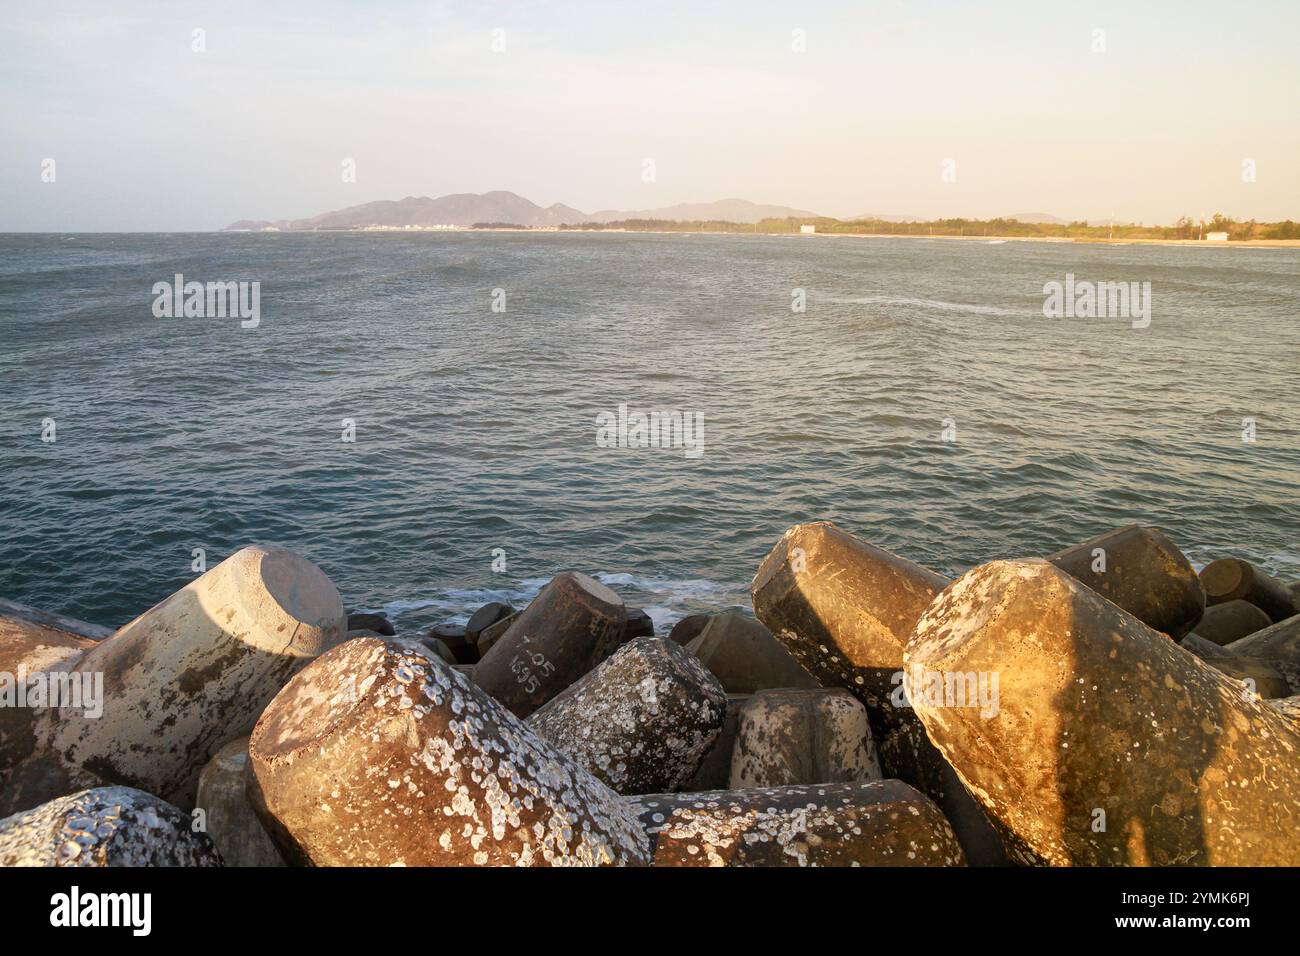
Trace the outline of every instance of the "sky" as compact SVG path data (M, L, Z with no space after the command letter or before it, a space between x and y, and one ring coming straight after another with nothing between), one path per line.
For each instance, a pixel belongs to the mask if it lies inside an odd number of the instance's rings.
M298 218L378 199L505 189L544 205L561 202L582 210L637 209L738 197L844 217L864 214L985 217L1023 213L1153 223L1223 213L1238 219L1300 219L1300 2L915 2L579 3L235 2L0 2L0 231L175 231L219 229L238 219Z

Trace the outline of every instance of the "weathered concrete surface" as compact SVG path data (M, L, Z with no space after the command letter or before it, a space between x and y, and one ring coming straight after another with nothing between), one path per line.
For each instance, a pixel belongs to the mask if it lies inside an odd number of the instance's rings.
M1300 860L1300 805L1292 799L1300 784L1300 734L1274 710L1205 663L1046 561L991 562L966 574L938 597L919 621L906 655L909 666L940 674L999 674L999 706L994 716L920 695L913 702L931 738L1003 831L1013 856L1026 862L1093 865L1130 864L1296 865Z
M1001 837L977 800L969 793L956 772L929 739L919 719L914 718L888 731L878 744L878 757L884 778L902 780L923 793L938 805L954 830L969 865L982 867L1005 866L1012 864Z
M372 631L383 636L396 636L396 631L394 626L384 613L354 612L347 615L346 629L350 632L360 630Z
M626 616L624 604L617 594L593 578L579 572L565 572L555 576L517 617L477 665L473 678L479 686L519 717L527 717L602 661L619 644Z
M1233 600L1207 606L1204 614L1192 633L1209 642L1223 646L1270 626L1273 622L1266 612L1246 600Z
M248 738L244 737L230 742L221 748L201 772L198 785L195 812L202 811L205 828L227 866L258 866L281 867L285 862L251 806L245 791L245 780L248 758Z
M626 643L641 637L652 637L655 633L654 621L643 608L626 608L626 614L622 642Z
M647 845L634 813L604 784L539 738L525 724L417 642L366 640L352 641L321 656L290 681L261 716L250 740L249 798L287 860L318 865L578 865L646 863Z
M38 776L45 781L44 800L76 789L86 772L107 782L139 787L185 809L192 808L200 770L224 742L249 732L261 711L296 671L342 633L346 620L338 593L325 575L309 561L281 549L250 547L236 553L83 654L71 668L71 674L103 675L103 715L97 719L47 709L37 716L37 752L13 771L13 779L29 783ZM12 787L0 795L7 811L27 808L11 803ZM34 794L32 787L19 787L26 800Z
M1206 592L1208 605L1216 605L1238 600L1244 600L1263 610L1274 624L1300 613L1300 609L1288 585L1241 559L1228 558L1212 561L1201 570L1200 579Z
M1158 529L1133 525L1105 533L1080 544L1048 556L1047 560L1153 628L1178 640L1191 631L1201 618L1206 602L1204 590L1194 569L1178 548ZM1102 556L1095 554L1100 548Z
M480 661L505 633L520 614L517 612L487 627L480 633L476 645Z
M477 633L471 641L467 626L451 623L442 623L431 628L425 639L426 645L436 650L437 645L431 642L436 641L449 649L458 664L477 664L481 657L477 644Z
M728 789L732 756L738 731L740 711L751 695L739 694L727 694L726 710L722 727L704 756L697 771L680 789L684 792L696 792Z
M449 665L456 665L460 663L451 649L442 641L432 637L427 637L421 643L429 650Z
M5 620L15 623L35 624L47 628L64 632L71 635L96 641L105 639L114 633L112 628L90 623L64 615L40 610L5 599L0 597L0 628Z
M693 614L682 618L674 624L668 636L670 640L683 646L688 646L704 629L713 615L707 614Z
M1266 661L1234 652L1228 647L1219 645L1200 637L1194 632L1184 637L1179 646L1208 663L1216 669L1238 681L1249 682L1244 685L1247 690L1252 690L1265 699L1270 699L1289 696L1293 691L1290 684L1276 667Z
M145 792L126 787L114 786L86 790L51 801L0 821L0 867L128 867L221 866L222 860L207 834L192 832L189 814Z
M1289 696L1289 697L1273 699L1267 703L1300 729L1300 696Z
M727 612L712 617L704 629L687 647L720 681L729 694L750 694L762 689L783 687L815 688L820 685L799 663L785 646L760 622L734 612Z
M1196 632L1192 632L1178 642L1182 648L1202 659L1211 662L1225 658L1236 656L1225 647L1199 636Z
M884 776L899 778L938 802L950 820L954 820L967 857L975 865L996 865L1007 861L1000 842L970 794L954 783L955 775L926 739L916 714L900 698L903 652L917 620L948 581L941 576L854 537L825 521L791 528L762 563L751 587L755 613L823 685L847 688L865 705L878 743Z
M729 777L729 790L768 788L789 785L859 782L881 779L881 771L865 707L845 689L762 690L751 697L741 709Z
M693 777L723 725L727 701L723 688L691 653L664 638L640 637L624 645L602 664L529 717L526 723L540 736L620 794L633 794L675 791Z
M871 545L824 521L791 527L763 561L750 587L756 616L788 647L798 662L824 686L847 688L865 703L877 729L895 725L910 715L898 713L891 700L896 674L902 667L903 650L916 622L935 594L949 583L943 577Z
M1279 671L1296 693L1300 691L1300 616L1294 616L1228 645L1227 649L1237 655L1267 662Z
M1266 700L1287 697L1294 693L1294 689L1277 668L1271 662L1241 654L1236 654L1209 660L1205 662L1227 676L1243 685L1243 694L1255 694Z
M516 609L508 603L502 602L489 602L476 610L470 617L464 629L465 638L470 643L476 645L483 631L494 624L512 616L516 613Z
M653 841L653 866L948 866L964 864L961 848L940 810L928 798L897 780L647 796L632 799Z
M97 641L15 614L0 615L0 816L35 806L54 796L87 786L97 786L103 782L88 774L81 775L76 782L52 760L28 762L38 748L37 723L42 707L18 706L19 684L33 686L33 675L66 674L86 651L96 646ZM20 779L13 779L14 770L25 766Z

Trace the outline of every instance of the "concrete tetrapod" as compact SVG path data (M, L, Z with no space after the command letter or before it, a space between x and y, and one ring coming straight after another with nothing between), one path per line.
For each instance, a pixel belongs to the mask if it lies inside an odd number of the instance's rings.
M1227 645L1226 649L1235 655L1263 661L1273 666L1286 680L1294 692L1300 693L1300 615L1296 615Z
M912 699L930 737L1006 835L1014 857L1026 862L1093 865L1129 864L1294 865L1300 862L1300 808L1291 797L1300 787L1300 734L1276 711L1213 668L1051 564L1041 561L998 561L971 570L942 593L921 618L907 652L907 663L923 674L923 686ZM948 690L973 676L998 675L996 713L961 705Z
M1245 561L1237 558L1227 558L1213 561L1200 571L1200 579L1206 592L1208 604L1216 605L1238 600L1247 601L1265 612L1275 624L1300 613L1289 586Z
M728 789L732 757L739 724L739 713L751 695L727 694L726 711L721 729L703 758L697 771L680 789L686 792L697 792Z
M248 798L288 861L318 865L625 865L646 863L646 841L635 815L615 793L581 767L538 738L528 726L417 642L359 639L324 654L288 683L260 718L250 740Z
M627 615L622 600L615 592L588 575L576 572L565 572L555 576L523 611L519 612L503 635L488 649L474 671L475 682L519 717L528 716L594 667L619 644Z
M1295 724L1300 731L1300 696L1291 696L1270 700L1269 705Z
M1238 599L1207 606L1203 615L1192 633L1207 641L1223 646L1270 626L1273 622L1267 613L1250 602Z
M628 801L636 807L653 841L653 866L697 866L963 866L962 849L941 811L928 798L897 780L644 796Z
M806 689L761 690L745 703L740 713L729 778L729 789L738 790L794 785L868 781L881 779L881 771L865 707L845 689Z
M266 705L297 670L345 632L346 619L339 595L326 576L308 560L278 548L247 547L223 561L80 656L69 670L72 678L103 679L102 715L93 719L86 713L41 712L35 728L37 751L12 774L26 801L36 794L23 785L38 777L45 781L44 800L87 784L87 774L107 782L138 787L186 810L193 807L199 772L222 744L248 733ZM7 812L26 807L11 805L9 789L0 798Z
M0 821L0 867L96 867L219 866L223 863L207 834L193 831L189 814L153 796L132 788L115 786L90 789L65 796Z
M1007 862L1000 841L983 813L927 739L914 713L902 697L903 651L917 621L935 595L950 583L944 577L863 541L824 521L791 527L763 561L750 587L756 616L788 647L798 662L824 686L846 688L865 704L878 745L883 775L900 778L937 802L955 827L966 856L973 865L998 865Z
M603 663L527 719L528 725L540 736L620 794L675 791L693 777L722 727L728 699L720 684L690 652L665 638L641 637L628 642Z
M17 615L0 614L0 816L34 806L56 795L67 785L66 775L55 766L47 767L51 779L44 779L40 763L27 767L23 780L11 781L12 772L31 757L37 748L37 717L50 702L49 688L52 676L57 683L66 680L66 674L87 650L96 646L97 641ZM96 682L92 679L89 685L79 682L66 684L68 691L76 690L84 695L88 689L94 697ZM40 693L34 701L32 691L39 689ZM93 705L94 700L85 700L84 704ZM64 700L60 684L59 699ZM101 678L97 687L102 694Z
M789 650L802 667L826 687L848 688L866 705L877 727L894 725L907 718L891 701L905 646L914 625L933 597L949 583L943 577L858 539L825 521L791 527L763 561L750 587L755 615Z
M726 612L712 617L700 634L686 646L719 680L729 694L749 694L763 689L784 687L817 688L819 684L798 662L787 648L760 622L734 612Z
M1200 580L1191 564L1176 546L1157 529L1133 525L1108 532L1049 556L1047 560L1153 628L1179 640L1196 626L1204 611L1206 599Z
M281 867L286 864L248 800L245 784L248 758L248 738L244 737L230 742L221 748L201 772L197 792L195 813L203 812L206 831L217 847L226 865L234 867L251 866Z

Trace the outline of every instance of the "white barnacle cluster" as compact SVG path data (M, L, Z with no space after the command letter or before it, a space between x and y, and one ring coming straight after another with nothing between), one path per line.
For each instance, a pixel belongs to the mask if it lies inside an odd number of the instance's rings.
M418 789L423 804L432 806L446 821L430 838L449 857L479 864L498 863L567 865L634 860L643 855L645 838L631 813L620 806L614 796L587 772L548 749L520 719L492 703L460 674L416 649L392 649L387 679L375 696L375 706L410 711L421 739L411 758L412 768L424 778Z
M678 787L692 775L720 729L725 712L726 696L716 679L692 655L660 638L646 637L628 643L585 680L535 714L528 722L538 734L620 793L650 792Z
M215 860L215 853L206 845L190 837L188 818L180 811L140 791L125 787L107 787L81 791L0 821L0 866L54 866L91 867L108 865L133 866L156 865L163 858L175 865L198 865Z

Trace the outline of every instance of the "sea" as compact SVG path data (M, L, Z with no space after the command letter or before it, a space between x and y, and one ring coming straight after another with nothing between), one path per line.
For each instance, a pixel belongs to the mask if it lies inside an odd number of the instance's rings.
M0 244L0 597L104 625L119 626L247 543L277 544L310 558L334 581L348 610L386 611L402 634L460 620L489 599L522 605L559 570L593 573L666 629L686 613L749 608L748 585L761 559L791 524L822 519L948 576L992 559L1044 555L1127 523L1160 526L1198 566L1218 556L1242 556L1287 580L1300 578L1300 249L863 237L471 231L438 233L7 234ZM201 293L192 312L170 308L180 283L242 283L258 296L256 321L218 313ZM1135 293L1126 310L1112 285L1104 309L1051 309L1053 282L1069 292L1114 282Z

